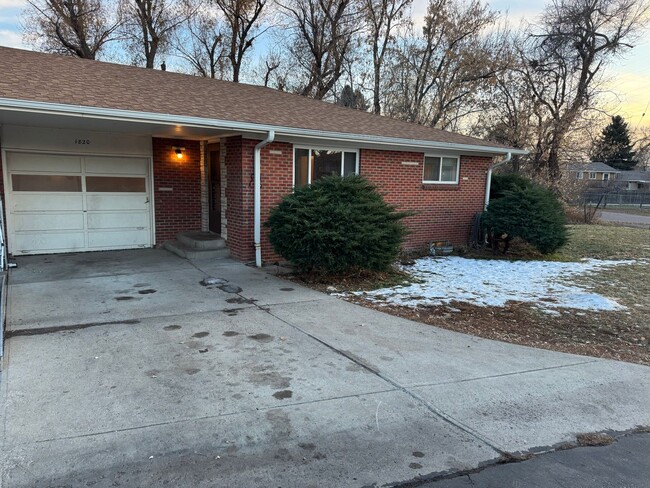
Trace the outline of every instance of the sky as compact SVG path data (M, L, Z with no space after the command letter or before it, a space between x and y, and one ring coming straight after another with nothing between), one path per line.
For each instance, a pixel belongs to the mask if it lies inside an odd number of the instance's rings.
M622 58L616 60L608 69L607 98L606 109L609 114L623 116L633 130L641 129L650 131L650 31L647 31L631 51ZM13 47L30 48L22 42L20 14L25 6L27 0L0 0L0 45ZM508 20L516 25L523 20L532 21L542 11L548 0L494 0L488 3L491 8L507 16ZM413 16L416 21L422 18L426 10L427 0L413 0Z

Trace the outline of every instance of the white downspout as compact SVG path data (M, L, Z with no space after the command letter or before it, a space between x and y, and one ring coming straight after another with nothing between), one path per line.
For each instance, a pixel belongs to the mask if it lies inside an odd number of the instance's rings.
M508 151L506 155L502 160L498 161L490 166L487 172L485 197L484 210L486 210L489 204L490 198L491 184L493 169L494 169L510 161L512 157L512 153Z
M266 138L255 146L254 151L254 235L255 257L256 267L262 267L261 242L261 149L274 141L275 133L273 130L269 130Z

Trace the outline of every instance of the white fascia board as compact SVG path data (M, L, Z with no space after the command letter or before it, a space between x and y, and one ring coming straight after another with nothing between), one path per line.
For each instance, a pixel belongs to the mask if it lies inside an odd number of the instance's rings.
M278 126L254 123L155 113L93 107L13 99L0 98L0 109L25 112L72 116L83 118L147 123L154 124L177 125L200 128L224 129L267 134L272 129L276 134L294 137L314 138L332 141L347 141L359 143L369 143L404 147L430 149L452 150L495 155L505 154L509 152L516 154L529 154L524 150L466 144L449 143L412 139L332 132L308 129Z

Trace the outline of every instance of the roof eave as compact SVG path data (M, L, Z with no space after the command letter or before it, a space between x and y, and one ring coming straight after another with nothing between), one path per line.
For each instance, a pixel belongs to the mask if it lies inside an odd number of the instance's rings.
M363 143L382 144L393 146L402 146L412 148L464 151L499 155L508 153L522 155L529 154L526 150L511 148L421 140L334 132L273 125L196 117L125 110L14 99L0 97L0 109L15 111L47 114L130 122L173 125L183 125L188 127L221 129L259 133L265 133L272 130L277 134L296 137L313 138Z

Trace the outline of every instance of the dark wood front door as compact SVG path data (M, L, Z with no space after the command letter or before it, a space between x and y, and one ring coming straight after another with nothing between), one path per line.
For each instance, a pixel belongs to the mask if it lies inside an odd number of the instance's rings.
M208 146L208 182L209 204L209 231L219 234L221 233L221 180L220 161L219 144L212 144Z

